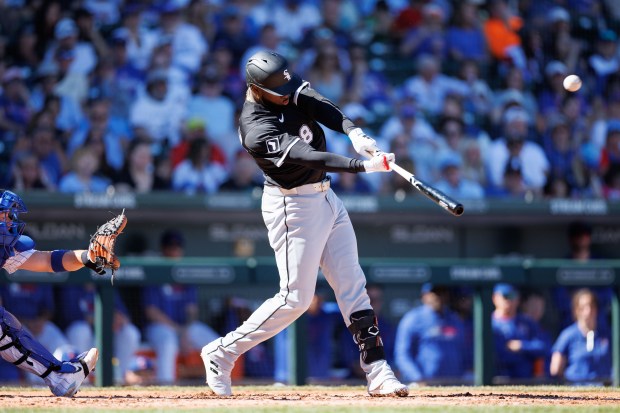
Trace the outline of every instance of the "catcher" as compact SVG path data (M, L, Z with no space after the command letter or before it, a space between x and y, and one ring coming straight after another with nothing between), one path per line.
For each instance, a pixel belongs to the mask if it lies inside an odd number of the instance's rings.
M87 267L102 275L109 268L113 272L120 267L120 262L114 254L114 246L116 238L126 224L127 219L123 213L101 226L92 237L88 250L65 250L43 251L36 250L34 241L23 233L26 223L20 220L19 214L27 212L27 208L21 198L13 192L0 189L0 266L10 274L20 269L38 272L58 272L73 271ZM98 358L98 351L95 347L69 361L59 361L25 329L19 321L5 307L0 306L0 357L24 370L37 375L42 378L56 396L73 397L85 379L95 368Z

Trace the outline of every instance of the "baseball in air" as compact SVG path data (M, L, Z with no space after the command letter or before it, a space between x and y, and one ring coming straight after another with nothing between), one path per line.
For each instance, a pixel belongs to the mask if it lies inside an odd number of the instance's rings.
M581 88L582 82L579 76L572 74L574 75L568 75L563 81L563 85L566 90L571 92L575 92L579 90Z

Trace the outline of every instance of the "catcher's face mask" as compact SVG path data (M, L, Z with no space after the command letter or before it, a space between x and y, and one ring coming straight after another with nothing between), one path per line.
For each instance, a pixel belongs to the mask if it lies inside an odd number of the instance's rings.
M0 243L5 252L11 255L12 249L23 232L26 224L25 222L19 219L19 213L26 213L27 209L24 203L20 197L11 191L5 190L0 195Z

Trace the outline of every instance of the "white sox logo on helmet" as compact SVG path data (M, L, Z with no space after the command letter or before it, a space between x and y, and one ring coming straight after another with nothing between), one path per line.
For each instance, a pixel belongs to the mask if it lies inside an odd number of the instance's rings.
M285 69L283 73L284 76L287 81L290 81L291 79L291 75L289 74L288 69Z

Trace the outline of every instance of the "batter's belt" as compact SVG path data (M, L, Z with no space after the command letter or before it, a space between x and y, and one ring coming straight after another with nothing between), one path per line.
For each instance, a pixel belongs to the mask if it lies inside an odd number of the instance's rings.
M330 187L330 178L328 177L323 180L324 181L299 186L294 188L288 189L283 188L275 186L267 185L264 186L264 192L275 195L298 195L311 194L319 192L323 192L327 191Z

